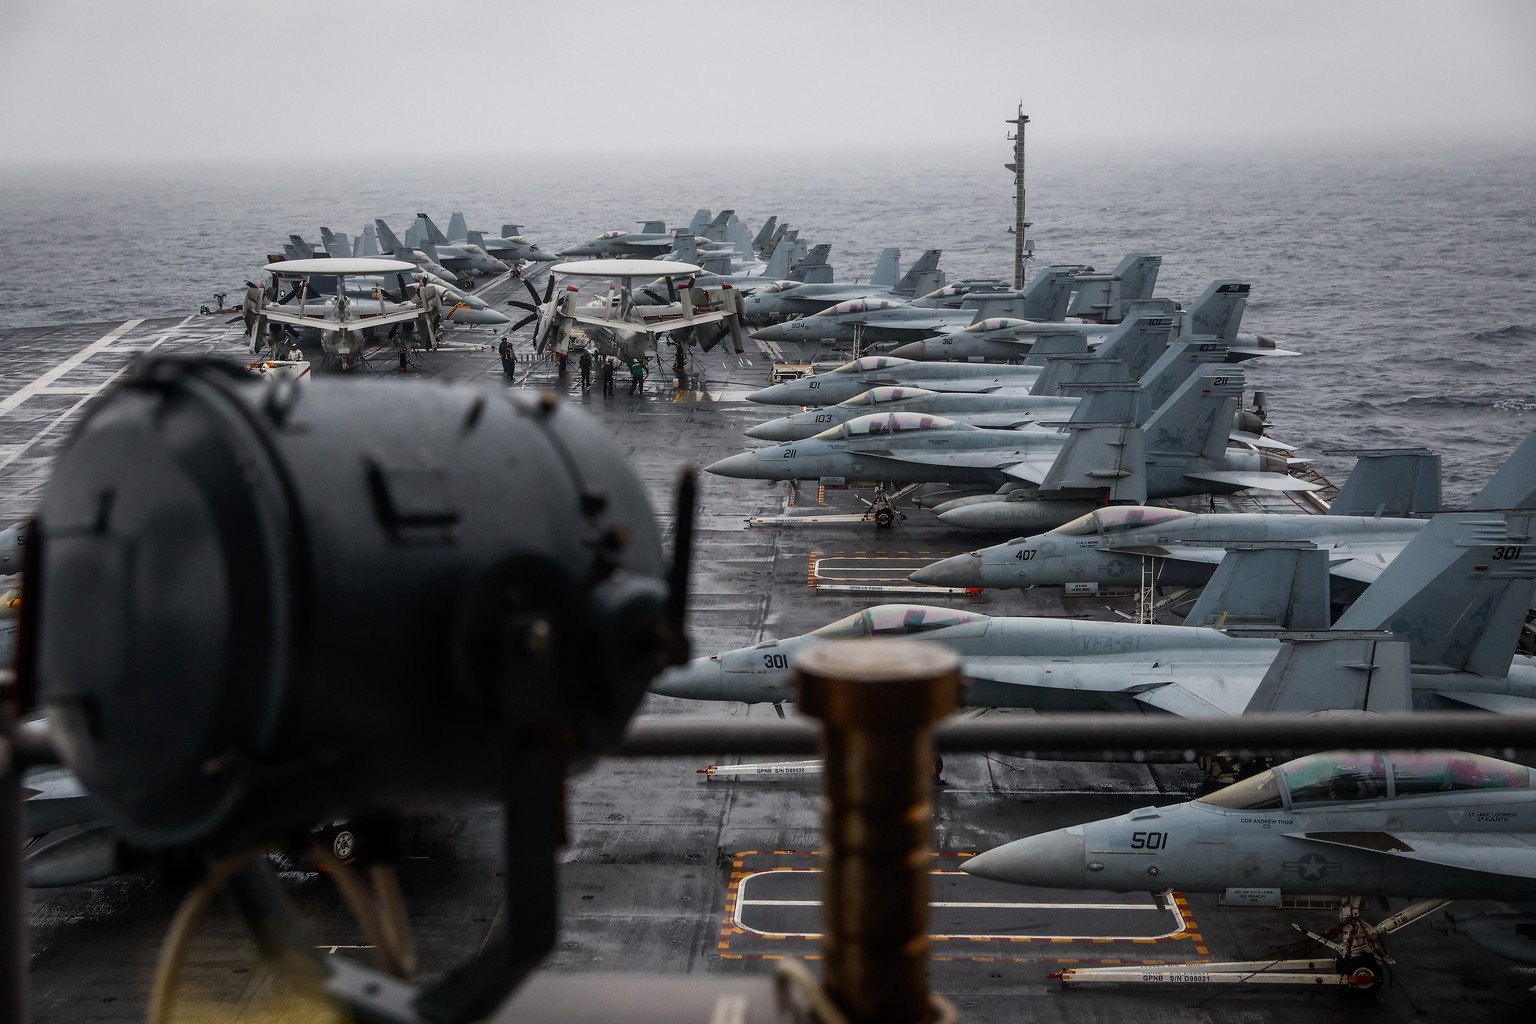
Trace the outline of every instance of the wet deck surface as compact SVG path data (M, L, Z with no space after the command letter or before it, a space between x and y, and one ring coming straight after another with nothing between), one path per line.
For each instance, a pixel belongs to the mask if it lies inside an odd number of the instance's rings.
M1198 958L1241 959L1298 954L1291 922L1326 928L1328 912L1219 908L1212 897L1195 897L1160 910L1147 897L1032 890L982 883L954 871L964 857L1023 834L1187 797L1199 779L1192 768L1033 761L1000 755L951 757L936 795L933 987L956 1001L964 1021L1108 1021L1525 1020L1536 974L1421 924L1396 937L1393 948L1404 964L1377 1006L1342 1005L1333 989L1100 989L1062 993L1045 975L1065 963L1136 963ZM569 785L570 844L561 855L562 933L546 965L555 972L733 976L763 973L766 957L815 956L819 779L816 775L705 776L702 762L674 760L600 761ZM945 526L918 510L887 529L843 523L748 527L749 518L817 508L846 513L860 508L848 492L801 490L792 507L784 484L702 479L690 625L696 652L711 652L814 628L884 598L868 588L892 584L912 565L991 542L988 536ZM409 387L429 377L499 388L555 389L600 419L648 487L669 534L675 476L684 462L704 464L749 446L741 429L779 414L740 399L769 378L768 357L714 352L699 367L708 391L675 395L668 381L651 381L641 395L580 390L574 374L563 382L521 342L523 377L513 385L503 380L490 332L461 331L409 373L397 373L388 354L373 361L380 378ZM34 509L54 455L83 409L145 351L243 354L239 329L214 316L3 332L0 383L0 522L9 523ZM127 875L90 885L30 893L34 1018L41 1022L142 1020L155 958L178 897L173 885L147 876ZM426 975L439 972L478 949L502 911L500 808L442 807L413 820L401 873ZM269 1019L292 1009L230 914L216 905L193 943L183 975L182 1019ZM296 869L285 874L325 954L366 958L365 942L326 877ZM1130 608L1127 599L1076 599L1047 590L974 596L936 592L924 600L1000 614L1107 616ZM646 715L728 718L773 715L767 707L709 706L653 696Z

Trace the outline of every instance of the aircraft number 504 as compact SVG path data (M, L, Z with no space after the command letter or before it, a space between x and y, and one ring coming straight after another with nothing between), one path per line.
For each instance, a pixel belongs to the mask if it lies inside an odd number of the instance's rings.
M1493 549L1492 556L1493 560L1514 560L1521 557L1523 550L1523 546L1510 546L1508 547L1498 547Z
M764 654L763 659L765 669L788 669L788 657L784 654Z
M1140 850L1159 850L1166 847L1167 833L1159 831L1141 832L1132 832L1130 848Z

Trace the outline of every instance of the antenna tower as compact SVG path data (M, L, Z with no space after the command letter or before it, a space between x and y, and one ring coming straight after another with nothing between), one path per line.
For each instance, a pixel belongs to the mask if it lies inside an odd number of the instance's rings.
M1014 159L1004 166L1014 174L1015 223L1009 230L1014 236L1014 289L1023 289L1025 282L1025 263L1033 256L1034 242L1027 237L1027 229L1032 225L1026 218L1025 161L1025 127L1031 119L1022 112L1022 101L1020 101L1016 118L1005 122L1016 127L1006 135L1014 144Z

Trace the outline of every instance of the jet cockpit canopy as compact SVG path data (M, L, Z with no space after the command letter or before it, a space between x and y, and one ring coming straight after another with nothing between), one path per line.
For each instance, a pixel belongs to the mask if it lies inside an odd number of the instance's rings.
M814 435L814 439L827 441L840 440L853 440L870 437L931 430L977 429L941 416L908 411L870 414L858 417Z
M879 299L866 297L846 300L812 315L822 317L833 317L846 314L853 314L904 307L907 303L885 299Z
M1031 326L1031 322L1023 319L1008 317L991 317L964 327L963 332L980 333L1019 328Z
M809 635L825 640L913 635L938 629L973 623L987 623L990 616L979 613L953 609L911 604L891 604L878 606L857 612L812 631Z
M889 356L865 356L838 366L833 372L837 373L854 374L914 364L915 360Z
M1333 751L1301 757L1202 798L1200 802L1231 809L1264 810L1342 802L1405 798L1474 790L1530 789L1530 768L1482 755L1456 751L1438 751L1391 753L1351 751Z
M848 406L877 405L938 394L928 389L910 387L895 385L882 385L861 393L838 404Z
M1083 515L1049 532L1057 535L1072 536L1115 533L1191 517L1193 513L1176 509L1135 505L1104 507Z

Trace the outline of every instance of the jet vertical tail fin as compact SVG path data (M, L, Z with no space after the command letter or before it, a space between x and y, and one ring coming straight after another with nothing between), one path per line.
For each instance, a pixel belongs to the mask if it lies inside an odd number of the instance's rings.
M1225 343L1214 340L1189 339L1172 343L1141 377L1143 411L1141 415L1142 423L1155 410L1165 403L1175 390L1203 365L1225 363L1229 347Z
M1270 542L1230 546L1186 618L1184 625L1217 628L1272 628L1298 630L1328 630L1331 618L1331 590L1327 551L1308 542Z
M500 229L501 237L506 238L520 237L523 232L523 225L512 223L504 223Z
M429 241L434 245L450 245L448 238L435 224L426 213L418 213L418 219L422 221Z
M791 265L788 274L788 279L809 283L831 283L833 279L833 269L828 262L831 247L830 243L819 244L799 258L795 258L794 253L799 248L793 242L783 247L790 252L789 260Z
M891 289L895 288L900 277L899 261L900 257L900 249L895 247L883 248L875 264L868 283L873 287Z
M1493 475L1481 491L1473 498L1468 507L1474 510L1536 508L1536 432L1533 432L1511 455L1504 465Z
M683 230L677 230L672 233L672 253L681 262L698 263L699 256L695 236Z
M1073 378L1075 359L1061 358L1085 356L1087 352L1086 339L1079 333L1039 336L1034 338L1025 361L1025 365L1036 365L1042 368L1031 388L1030 394L1040 396L1056 396L1062 384Z
M641 222L640 232L644 234L663 234L667 233L665 222L661 220L646 220Z
M1120 282L1120 299L1124 304L1152 298L1163 257L1159 255L1143 254L1130 254L1121 261L1115 272Z
M466 230L464 234L464 240L483 249L485 248L485 232L478 230Z
M1249 284L1230 280L1212 282L1190 308L1189 335L1211 335L1231 345L1236 341L1247 299L1251 288Z
M320 229L324 249L331 256L335 258L348 258L353 255L352 248L347 242L345 235L338 235L323 225Z
M1536 544L1532 544L1533 515L1468 512L1435 515L1335 624L1339 629L1385 629L1409 643L1412 661L1496 678L1507 676L1536 586Z
M469 241L474 242L467 225L467 221L461 211L453 211L451 215L447 233L449 242ZM474 244L482 244L478 242Z
M425 215L418 213L408 228L404 240L406 246L415 249L421 249L429 239L424 221Z
M712 241L723 242L728 240L727 230L730 219L734 216L734 210L727 209L721 211L697 233Z
M775 245L769 250L765 267L762 276L765 281L780 280L785 279L791 270L791 254L792 246Z
M1243 390L1244 378L1241 370L1226 366L1203 367L1178 387L1165 403L1148 417L1143 428L1146 435L1146 450L1151 452L1194 455L1214 462L1223 459Z
M766 220L753 239L752 248L754 253L765 258L770 254L773 248L771 244L777 224L777 215L772 215Z
M1328 453L1356 455L1357 462L1328 511L1329 515L1402 517L1418 514L1433 514L1441 511L1441 460L1439 454L1422 448Z
M1281 648L1242 713L1275 712L1364 711L1380 713L1412 710L1412 682L1408 644L1381 632L1332 631L1281 637Z
M354 255L361 257L374 257L380 255L379 241L376 232L375 225L366 225L361 231L353 247Z
M1066 428L1070 435L1039 487L1041 494L1066 490L1099 492L1106 501L1121 501L1142 504L1147 498L1146 459L1142 433L1132 422L1137 402L1135 384L1088 385Z
M711 219L711 211L702 208L697 210L688 226L689 234L696 235L701 235L706 225L710 223Z
M933 288L918 289L921 282L937 270L942 253L942 249L928 249L914 262L903 277L891 288L895 294L909 296L924 294Z
M1115 361L1119 368L1112 378L1127 381L1139 381L1152 364L1165 353L1175 330L1174 318L1139 316L1127 320L1117 327L1099 347L1093 357L1098 360Z
M375 219L374 224L376 231L378 244L383 253L393 253L398 252L406 248L394 233L382 219Z
M296 233L290 233L289 239L300 258L311 258L329 256L328 252L323 249L317 252L315 247L309 243Z
M1054 322L1062 319L1071 301L1078 273L1084 269L1080 266L1063 266L1043 267L1024 290L1023 318L1037 321Z

